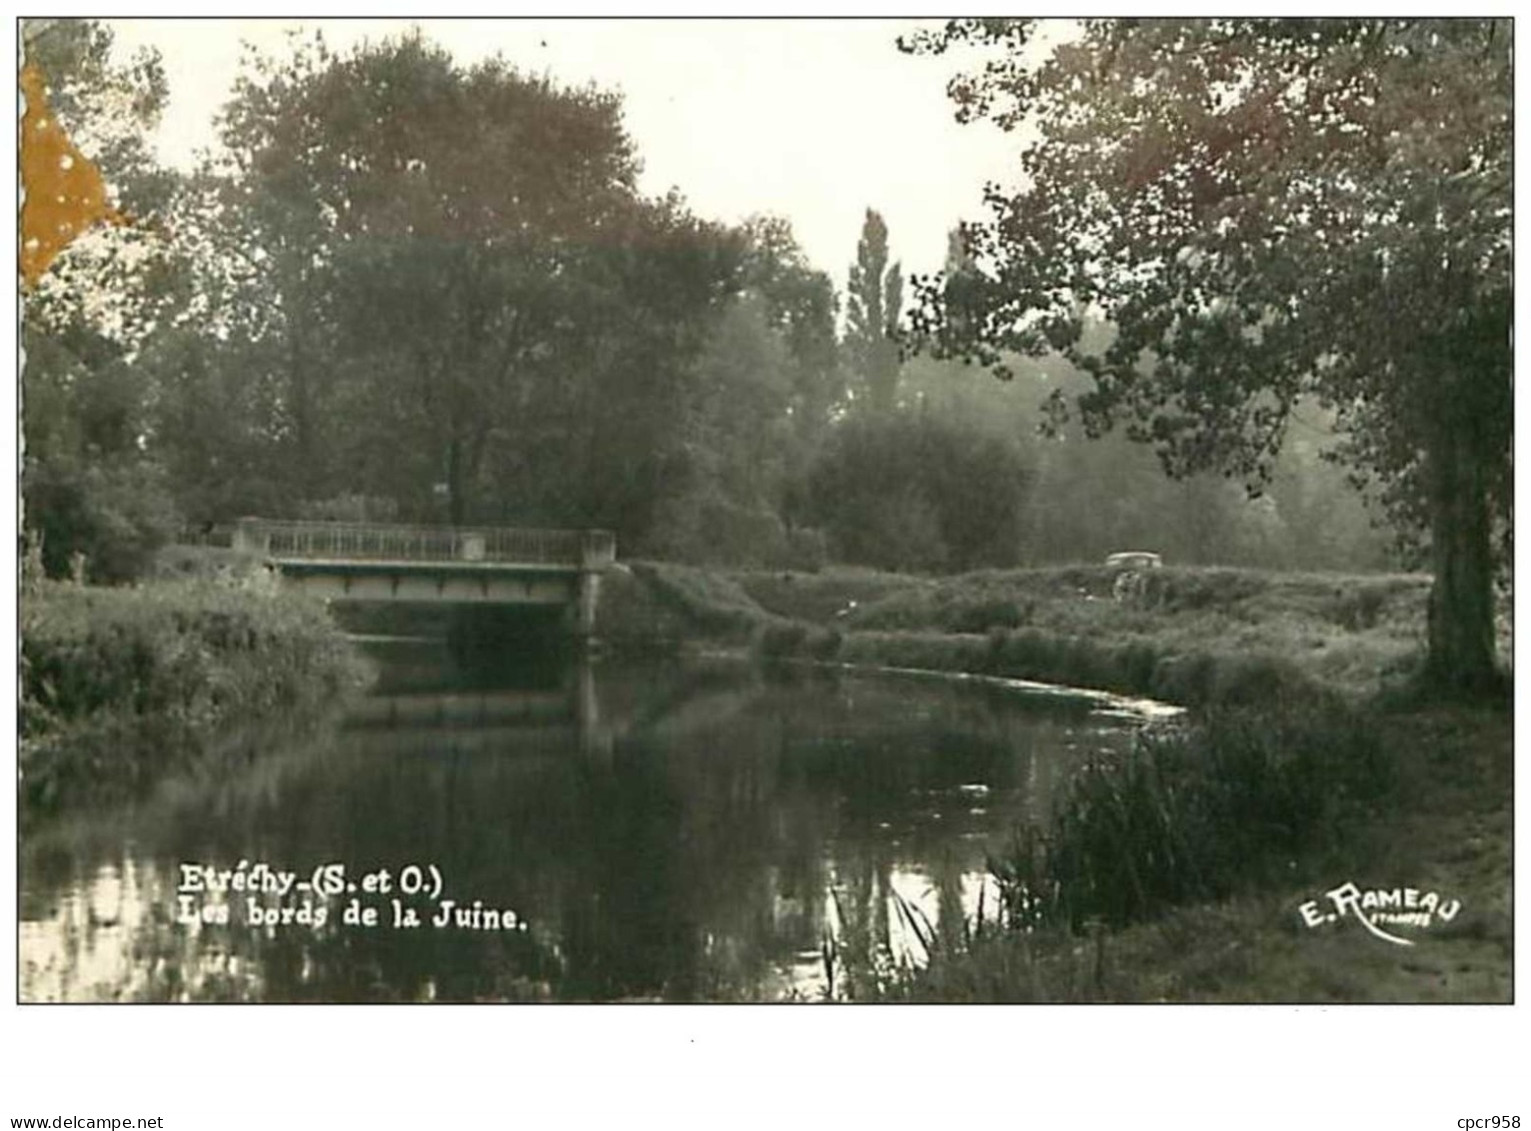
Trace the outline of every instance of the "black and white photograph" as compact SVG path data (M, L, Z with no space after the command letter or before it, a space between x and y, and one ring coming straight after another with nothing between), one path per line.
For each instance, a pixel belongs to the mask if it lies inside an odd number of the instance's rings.
M876 1017L943 1016L893 1006L1159 1006L1129 1014L1354 1015L1353 1006L1513 1004L1514 20L1500 16L1073 16L975 18L20 18L17 23L15 999L24 1024L68 1006L155 1005L66 1015L191 1016L185 1006L401 1006L360 1017L546 1017L492 1006L746 1006L741 1024L818 1004ZM1428 1126L1518 1127L1463 1103ZM984 1009L975 1016L1018 1026L1057 1012Z

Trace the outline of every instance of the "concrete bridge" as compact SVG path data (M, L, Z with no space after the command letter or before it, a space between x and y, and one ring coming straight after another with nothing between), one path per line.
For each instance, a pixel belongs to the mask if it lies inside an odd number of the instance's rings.
M333 600L439 602L532 606L561 606L571 610L576 633L587 638L594 629L600 574L615 562L615 535L597 530L544 530L517 528L471 528L383 524L242 519L235 524L232 548L261 556L289 583Z

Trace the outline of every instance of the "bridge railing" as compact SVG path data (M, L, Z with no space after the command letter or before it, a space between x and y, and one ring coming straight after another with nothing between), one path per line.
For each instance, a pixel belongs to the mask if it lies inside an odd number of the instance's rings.
M233 541L235 548L285 559L496 562L600 568L615 560L615 540L611 532L595 530L555 530L516 528L462 528L389 524L241 519L236 523Z

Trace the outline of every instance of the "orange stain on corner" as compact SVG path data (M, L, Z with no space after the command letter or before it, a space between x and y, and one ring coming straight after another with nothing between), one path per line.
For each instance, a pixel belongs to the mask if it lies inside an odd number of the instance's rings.
M21 171L25 195L21 218L20 270L27 286L35 286L55 259L76 237L97 223L124 224L127 219L108 203L105 184L96 166L78 150L48 108L43 73L31 63L21 71L20 84L26 103L20 142Z

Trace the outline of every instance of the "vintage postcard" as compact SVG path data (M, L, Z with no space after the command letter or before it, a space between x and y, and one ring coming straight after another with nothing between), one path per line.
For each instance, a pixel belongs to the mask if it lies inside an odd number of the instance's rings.
M62 1014L41 1004L1233 1005L1255 1027L1302 1007L1513 1002L1513 22L1507 19L33 19L18 21L17 1001L23 1026ZM1519 1116L1488 1089L1439 1114L1483 1129ZM1035 1014L984 1011L980 1041ZM466 1025L504 1027L506 1012L474 1008Z

